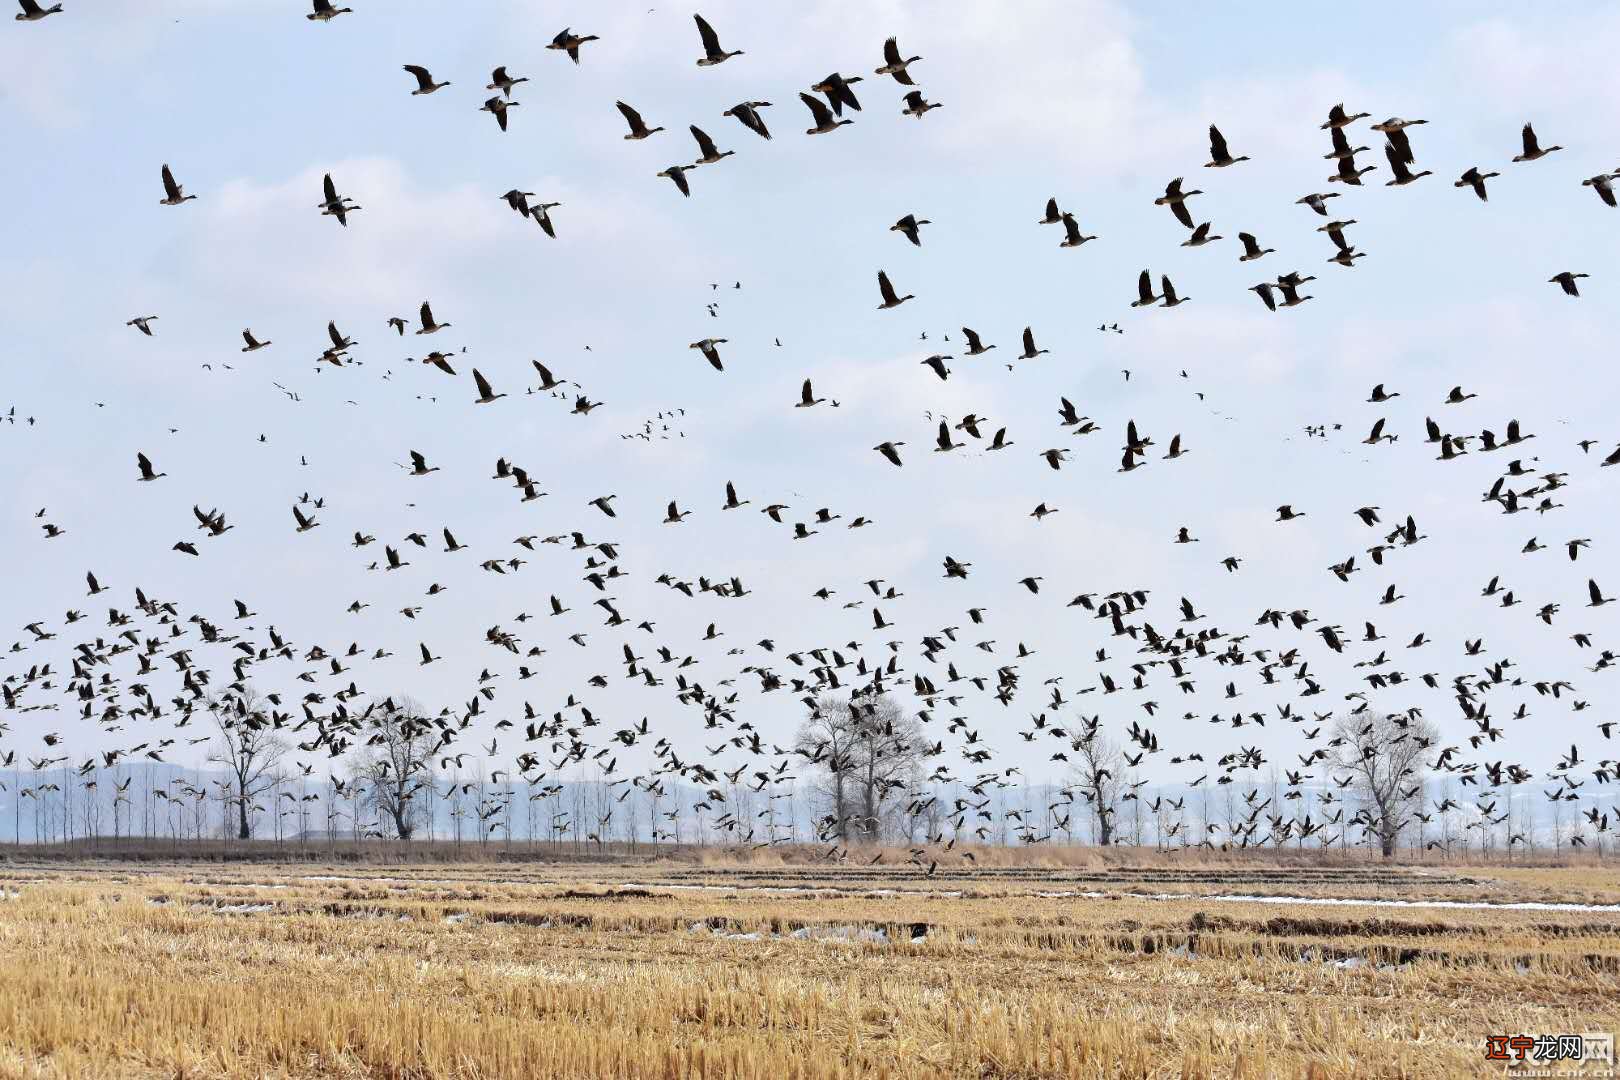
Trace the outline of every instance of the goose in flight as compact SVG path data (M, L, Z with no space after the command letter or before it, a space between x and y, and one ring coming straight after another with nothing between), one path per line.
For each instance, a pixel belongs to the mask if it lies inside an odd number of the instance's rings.
M909 65L923 59L920 55L902 59L896 36L886 39L883 48L884 64L873 72L877 75L890 75L901 85L910 86L915 85L907 70Z
M970 328L962 327L962 332L968 345L966 355L970 357L980 355L997 347L993 345L983 345L979 334Z
M296 527L295 531L299 533L304 533L318 526L319 522L304 515L296 504L292 508L292 512L296 522Z
M417 80L418 86L416 90L411 91L411 96L419 96L431 94L451 84L450 82L436 82L428 69L420 65L406 64L402 68Z
M331 351L341 353L355 344L354 340L341 333L336 326L334 321L329 321L328 328L329 339L333 342Z
M629 125L630 131L623 139L630 140L639 140L644 139L657 132L666 130L661 126L649 128L645 124L642 117L637 110L622 101L617 101L614 103Z
M720 152L711 138L701 129L694 125L690 125L689 129L700 149L700 156L695 164L712 164L717 163L727 156L731 156L736 152L729 150Z
M562 381L556 380L546 365L537 360L530 361L543 381L538 389L543 392L547 392L561 385Z
M323 178L323 201L320 205L322 216L335 216L341 226L347 227L346 213L363 209L346 196L338 195L331 173L326 173Z
M536 193L523 191L513 188L499 196L514 211L525 217L529 216L532 212L527 199L535 197ZM401 333L403 333L403 320L399 320L401 324ZM395 321L391 319L390 324Z
M429 467L426 463L425 456L420 452L413 450L408 452L412 463L410 471L413 476L425 476L432 472L440 471L440 467L435 466Z
M514 88L518 84L530 81L528 77L512 77L508 73L505 65L494 68L491 77L491 83L486 85L485 89L498 91L505 98L510 99Z
M1062 213L1054 196L1047 200L1043 217L1036 223L1041 224L1057 224L1062 222Z
M491 403L499 398L508 396L504 393L494 393L490 384L484 376L475 368L472 373L480 396L474 402L478 404L486 404Z
M530 216L545 234L552 239L557 238L554 225L549 215L549 210L561 206L561 202L541 202L531 207Z
M39 21L53 14L62 13L63 6L59 3L47 8L41 8L35 0L18 0L22 12L14 16L15 21Z
M1391 147L1402 163L1408 165L1413 164L1415 160L1409 139L1405 132L1405 128L1416 125L1425 124L1426 120L1406 120L1396 117L1392 117L1381 123L1372 125L1371 130L1380 131L1386 135L1386 153Z
M925 100L923 93L919 90L914 90L907 93L904 100L905 105L901 112L905 115L920 119L929 111L941 107L940 103L932 103Z
M863 77L857 76L846 78L836 71L810 88L812 92L825 94L834 113L840 116L845 105L856 111L861 111L861 105L851 89L852 84L863 81Z
M1071 213L1065 212L1060 217L1065 229L1065 239L1059 243L1061 248L1078 248L1086 242L1097 239L1097 235L1083 235L1075 219Z
M1357 168L1353 157L1346 157L1338 160L1336 173L1328 178L1329 183L1342 183L1352 186L1360 186L1362 176L1372 171L1376 171L1376 166L1369 165L1361 168ZM1392 154L1396 153L1392 145L1386 148Z
M1555 283L1559 285L1564 293L1572 297L1580 296L1576 283L1577 279L1589 277L1586 273L1563 271L1548 279L1550 283Z
M1252 233L1241 232L1237 235L1244 250L1244 254L1239 257L1239 261L1253 261L1275 251L1271 248L1261 248L1256 238Z
M743 55L743 50L726 51L721 47L717 34L709 23L699 14L694 14L694 19L700 34L705 53L704 57L697 61L697 66L705 67L718 65L735 56Z
M353 12L349 7L333 8L331 0L313 0L313 13L306 15L306 20L328 22L342 14Z
M1327 193L1313 193L1297 199L1295 204L1307 206L1321 216L1329 216L1324 200L1340 196L1336 191Z
M1406 161L1393 143L1388 143L1386 147L1386 157L1395 176L1384 186L1404 186L1431 174L1431 170L1423 170L1416 173L1411 172Z
M145 316L139 316L127 321L125 326L131 326L137 328L140 332L149 337L153 336L149 323L158 319L158 315L147 315Z
M879 307L879 311L897 307L909 300L914 298L914 294L907 294L903 297L897 295L885 271L879 270L878 275L878 281L883 301Z
M899 231L916 246L920 246L920 226L932 223L927 219L919 219L913 214L907 214L894 224L890 226L889 231Z
M570 28L566 28L555 36L553 40L546 46L547 49L564 51L577 66L580 61L580 47L585 43L599 40L598 35L576 35L572 33Z
M1246 156L1233 157L1230 153L1225 139L1216 126L1211 124L1208 131L1210 143L1210 161L1206 163L1204 167L1220 168L1229 166L1239 162L1251 160Z
M1198 247L1224 238L1220 234L1210 235L1211 223L1206 222L1198 225L1188 239L1182 242L1180 246L1189 247Z
M452 325L447 323L436 323L428 301L424 301L419 308L420 329L414 331L417 336L433 334Z
M1297 306L1314 297L1310 295L1299 296L1298 290L1306 281L1314 280L1314 276L1301 276L1294 271L1278 278L1276 285L1282 295L1281 306L1288 307Z
M655 174L659 177L663 177L672 180L683 196L690 197L690 189L685 173L696 167L692 165L672 165Z
M1481 201L1488 201L1488 196L1485 181L1490 178L1498 177L1500 174L1496 172L1481 173L1477 167L1471 167L1462 173L1458 180L1454 181L1454 188L1470 187Z
M1023 331L1022 337L1023 351L1018 358L1022 360L1031 360L1041 355L1049 353L1048 349L1037 349L1032 327L1026 327Z
M902 441L885 441L872 448L897 467L902 467L903 463L898 452L898 448L906 444Z
M676 500L671 500L668 504L665 517L663 520L663 524L679 524L683 521L685 517L690 515L691 511L683 511L679 510Z
M724 111L722 115L733 117L750 130L767 140L771 139L771 135L765 123L757 110L772 105L767 101L749 101L740 103Z
M1323 155L1324 159L1336 159L1340 161L1347 159L1353 159L1355 154L1369 150L1367 145L1352 147L1341 129L1335 127L1331 132L1332 150L1327 154Z
M508 130L507 111L512 107L517 107L520 103L510 102L499 96L493 96L486 100L479 110L489 112L495 117L502 133Z
M1169 206L1177 220L1190 230L1196 225L1185 205L1185 200L1191 196L1203 194L1202 190L1183 191L1181 187L1184 178L1178 177L1167 184L1163 195L1154 200L1155 205Z
M1327 121L1319 126L1319 130L1341 129L1359 119L1367 118L1371 114L1363 112L1354 114L1347 114L1343 104L1339 103L1330 108Z
M196 199L198 196L185 194L183 187L176 182L169 165L164 163L161 171L163 187L165 192L165 198L159 201L162 205L177 206L186 201Z
M690 344L688 348L699 349L705 358L716 371L724 370L717 346L722 343L726 343L728 339L707 338Z
M242 336L246 344L241 351L245 353L253 352L269 346L274 342L268 341L261 342L256 340L250 328L242 330Z
M137 482L150 482L167 475L166 473L154 472L151 462L143 452L137 452L137 464L140 475Z
M1611 208L1617 206L1613 185L1620 173L1600 173L1581 182L1583 186L1591 186L1602 201Z
M810 408L825 401L827 399L815 397L813 393L811 379L807 378L802 382L800 400L795 404L795 408Z
M1564 149L1560 146L1556 145L1545 148L1539 146L1532 124L1526 123L1522 129L1522 152L1511 159L1516 163L1535 161L1555 151Z
M1154 294L1152 276L1149 270L1144 269L1139 275L1138 282L1138 298L1130 304L1134 308L1152 306L1162 298Z
M835 120L832 111L819 100L804 92L799 92L799 98L811 112L815 125L805 132L812 135L830 133L839 127L853 123L849 118Z
M1186 302L1191 298L1178 296L1169 277L1161 274L1161 280L1163 307L1170 308Z

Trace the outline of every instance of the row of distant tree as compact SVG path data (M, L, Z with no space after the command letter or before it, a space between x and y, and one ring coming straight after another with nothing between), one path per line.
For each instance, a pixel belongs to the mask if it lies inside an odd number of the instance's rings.
M1137 767L1144 755L1127 756L1093 718L1046 731L1063 739L1063 781L1033 785L1012 771L981 773L963 781L946 776L944 738L982 746L974 731L935 733L892 696L822 696L809 707L786 762L759 756L703 785L674 776L626 777L576 767L570 780L534 781L507 770L462 769L443 744L441 725L408 698L367 711L362 744L343 755L343 768L318 778L291 766L290 732L264 711L252 690L210 703L215 728L207 775L147 766L134 792L135 770L124 767L12 775L12 832L26 841L21 808L31 799L34 841L145 835L182 839L454 838L480 842L526 840L601 848L612 843L823 843L835 848L880 843L1129 844L1164 847L1369 847L1391 857L1400 849L1462 851L1587 845L1602 853L1605 834L1556 802L1540 822L1510 790L1500 798L1456 799L1448 783L1438 794L1428 771L1436 733L1422 718L1364 713L1339 718L1315 760L1280 783L1278 774L1218 761L1201 788L1150 785Z

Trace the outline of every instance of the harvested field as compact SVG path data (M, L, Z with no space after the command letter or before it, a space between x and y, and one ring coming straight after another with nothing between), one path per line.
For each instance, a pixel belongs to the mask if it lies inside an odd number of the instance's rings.
M1620 905L1620 874L1594 867L1529 871L1247 867L992 871L932 879L901 870L648 863L626 866L30 865L14 862L0 876L0 1070L30 1076L565 1077L582 1075L855 1077L1470 1076L1483 1074L1487 1033L1613 1031L1620 1027L1620 911L1526 910L1506 905L1563 897L1578 903ZM1258 899L1265 892L1346 900L1330 908ZM1379 908L1377 900L1476 902L1471 908ZM1240 889L1258 898L1213 900Z

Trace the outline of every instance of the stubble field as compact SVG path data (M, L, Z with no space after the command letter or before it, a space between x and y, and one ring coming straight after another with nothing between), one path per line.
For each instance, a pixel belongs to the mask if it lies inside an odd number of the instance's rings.
M568 866L514 863L464 865L27 863L0 863L0 1075L63 1077L906 1077L1501 1076L1483 1057L1486 1034L1620 1031L1620 872L1603 867L1402 869L1233 865L996 866L930 878L912 868L629 861ZM1469 905L1395 907L1376 900Z

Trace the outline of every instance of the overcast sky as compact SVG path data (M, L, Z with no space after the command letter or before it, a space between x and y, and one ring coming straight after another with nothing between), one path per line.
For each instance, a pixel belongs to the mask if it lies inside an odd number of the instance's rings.
M1254 3L1152 14L1112 2L705 4L703 11L738 58L705 70L687 8L353 0L354 13L320 25L289 0L68 1L65 14L0 30L0 134L8 149L0 285L7 342L0 434L1 635L28 645L34 619L62 636L7 657L7 675L105 630L105 600L128 610L136 585L260 641L270 624L301 646L387 648L397 655L330 682L462 708L483 668L499 674L492 716L557 709L574 692L614 727L642 718L697 757L701 714L674 702L674 666L659 689L624 679L621 644L698 658L684 674L721 693L736 678L737 715L784 744L803 710L790 692L761 696L746 663L804 677L783 652L852 642L873 663L897 640L905 673L985 675L1016 661L1022 689L1010 708L970 689L958 709L1007 765L1050 777L1052 746L1017 738L1062 675L1065 698L1097 684L1096 647L1123 684L1135 657L1068 599L1081 592L1151 589L1150 622L1173 632L1180 598L1252 648L1301 647L1326 690L1303 707L1342 708L1378 645L1334 658L1316 636L1253 626L1263 609L1305 610L1356 638L1375 621L1393 669L1443 680L1376 693L1379 708L1421 706L1451 744L1470 734L1446 683L1504 658L1524 680L1569 679L1588 710L1512 688L1490 699L1509 740L1481 755L1546 769L1572 740L1604 757L1595 722L1612 716L1614 673L1586 670L1619 639L1616 608L1586 609L1586 578L1620 595L1613 554L1618 470L1598 468L1617 442L1613 247L1620 216L1579 181L1620 164L1612 58L1620 49L1620 13L1491 4L1366 5L1330 23ZM1205 718L1289 702L1300 684L1203 665L1192 697L1158 673L1146 690L1077 697L1117 738L1132 720L1151 722L1169 752L1257 745L1284 764L1307 746L1290 724L1236 733ZM1338 100L1357 112L1428 120L1410 131L1423 181L1389 189L1382 135L1355 124L1367 186L1330 185L1325 113ZM1530 469L1569 472L1556 512L1507 516L1480 497L1515 455ZM833 70L865 74L854 124L812 139L797 93ZM1459 434L1519 421L1534 443L1442 464L1423 440L1426 415ZM625 576L599 594L566 544L522 551L513 538L575 531L619 543ZM63 714L13 713L3 745L35 752L42 730L71 731L75 748L111 745L67 705ZM937 418L974 413L1009 431L1010 450L930 452ZM919 121L900 115L903 88L871 72L894 33L935 111ZM1343 270L1300 195L1332 190L1362 260ZM1155 197L1176 175L1205 192L1188 205L1224 239L1200 249ZM1246 287L1290 270L1317 275L1305 306L1271 314ZM525 76L505 135L479 107L495 65ZM690 122L736 155L689 173L691 199L655 173L696 157ZM482 635L496 623L547 650L528 683ZM604 405L585 417L531 388L536 359ZM1173 310L1129 308L1141 268L1168 275L1190 302ZM1410 512L1428 539L1374 567L1364 551ZM653 581L664 571L681 580L742 578L751 596L687 598ZM1051 195L1099 240L1072 251L1038 218ZM498 198L513 186L554 202L555 241ZM776 501L791 524L826 506L843 518L804 541L758 512ZM316 211L325 172L362 207L344 228ZM425 339L386 328L426 299L451 328ZM355 340L352 365L315 371L329 318ZM547 497L527 504L492 472L498 456L526 467ZM1127 419L1155 440L1143 470L1117 473ZM770 100L768 143L721 113L741 100ZM413 529L430 537L396 574L364 569ZM597 35L577 67L544 46L563 25ZM1250 162L1204 170L1211 121ZM295 535L290 508L302 492L326 500L317 530ZM1498 173L1487 204L1451 183L1470 164ZM1524 121L1562 152L1512 165ZM669 131L628 143L615 98ZM962 627L952 651L930 666L916 644L947 625ZM1061 395L1102 428L1079 439L1057 424ZM191 505L224 510L235 529L203 541ZM403 63L423 64L451 87L416 98ZM198 200L160 207L162 162ZM909 211L930 220L917 249L887 227ZM1479 591L1494 573L1526 603L1505 611ZM456 378L408 360L434 347L455 352ZM915 301L877 311L879 268ZM876 604L893 627L874 630L869 578L905 594ZM960 356L962 325L999 347L977 360ZM840 408L793 409L804 377ZM1546 281L1563 270L1589 273L1577 301ZM621 439L675 409L667 440ZM687 343L727 337L718 374ZM1050 354L1012 365L1026 325ZM509 397L475 406L472 367ZM414 448L442 471L416 479L399 468ZM1277 252L1240 264L1240 229ZM630 622L610 629L591 602L606 594ZM1354 553L1363 570L1341 585L1327 568ZM973 564L967 581L942 579L945 555ZM501 577L477 564L515 555L529 563ZM138 449L168 477L136 484ZM1379 416L1398 443L1359 444ZM660 524L670 498L693 513L678 527ZM1036 456L1050 446L1073 450L1060 472ZM870 448L904 439L899 470ZM918 361L953 353L944 383ZM1366 529L1352 511L1371 504L1388 524ZM751 505L722 512L727 479ZM1441 404L1456 384L1479 396L1461 407ZM243 356L243 327L274 345ZM87 599L87 569L114 591ZM587 502L614 493L613 521ZM1573 566L1562 543L1592 538ZM155 313L152 338L124 324ZM469 550L443 553L445 525ZM1177 432L1188 456L1161 460ZM1368 405L1375 383L1402 396ZM421 668L418 641L444 660ZM547 617L550 593L574 611ZM1283 502L1307 516L1276 524Z

